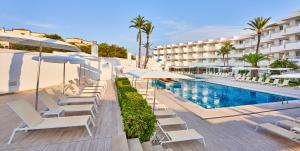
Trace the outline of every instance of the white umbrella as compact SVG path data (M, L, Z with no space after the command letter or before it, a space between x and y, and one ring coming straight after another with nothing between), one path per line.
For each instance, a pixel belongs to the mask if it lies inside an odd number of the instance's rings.
M288 74L276 75L272 75L271 78L295 78L300 79L300 73L290 73Z
M183 75L169 72L163 71L159 71L149 70L142 73L141 71L139 74L133 74L133 75L138 78L150 80L149 79L155 80L161 79L167 78L178 79L193 79L193 78ZM153 108L153 112L155 109L156 92L156 87L154 90L154 95ZM155 81L155 85L157 86L157 82ZM148 86L147 84L147 88L148 90ZM148 85L148 82L147 83Z
M68 56L54 55L50 55L52 56L40 56L42 57L36 56L32 57L32 59L37 61L42 60L45 62L56 63L62 63L64 64L63 71L63 87L64 89L65 81L65 65L68 61L71 64L80 64L80 65L85 63L85 60L84 60L80 58ZM63 92L64 94L64 90L63 88ZM80 79L80 74L79 77Z
M11 33L0 32L0 40L2 41L6 41L15 44L25 45L34 46L40 47L39 55L41 58L42 49L43 47L47 47L51 48L60 49L71 51L80 51L80 49L76 47L75 46L65 42L47 38L43 38L26 35L17 34ZM37 105L38 99L38 91L37 89L36 96L36 101L35 108L37 111L38 107L38 103ZM41 61L39 60L38 66L37 77L39 78ZM36 88L40 87L39 86L39 80L38 78L37 81Z
M68 56L50 55L52 56L36 56L32 57L32 59L40 62L42 60L46 62L55 63L63 63L63 92L64 94L65 80L65 64L68 62L72 64L82 64L86 62L82 59L74 57ZM37 85L36 91L37 97L38 95L39 85ZM40 74L38 74L38 84L39 82ZM38 105L38 99L36 99L36 103L34 104ZM79 77L80 79L80 74Z

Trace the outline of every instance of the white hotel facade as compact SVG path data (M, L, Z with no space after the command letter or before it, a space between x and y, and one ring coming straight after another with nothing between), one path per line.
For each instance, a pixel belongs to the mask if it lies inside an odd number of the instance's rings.
M154 59L160 59L162 63L164 69L167 70L170 68L183 68L192 67L196 65L199 67L212 66L223 66L222 56L217 54L217 52L221 47L226 40L230 40L236 49L231 51L228 57L229 66L251 66L243 61L242 60L242 55L255 52L257 41L257 37L255 33L252 34L236 36L225 38L210 39L198 41L183 43L156 46L154 52ZM273 61L277 59L282 59L286 58L295 61L299 63L300 59L300 10L287 17L278 22L276 22L278 26L273 27L263 32L261 39L260 50L259 48L260 53L267 54L271 57L270 61L266 61L260 62L259 66L267 66Z

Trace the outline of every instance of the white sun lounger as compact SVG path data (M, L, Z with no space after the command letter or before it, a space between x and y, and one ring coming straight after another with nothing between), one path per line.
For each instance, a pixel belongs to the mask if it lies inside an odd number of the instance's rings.
M73 104L92 104L96 105L97 108L99 106L99 102L98 101L100 100L99 97L93 96L66 96L59 93L58 93L52 89L51 88L49 89L45 89L45 91L49 94L53 96L57 96L58 102L58 104L62 105Z
M279 83L279 79L275 79L272 84L271 82L270 85L277 86Z
M262 83L263 79L263 77L258 77L260 78L256 81L254 82L257 83Z
M300 128L300 123L294 122L296 121L286 120L283 120L276 122L276 125L282 125L287 127L291 129L296 127Z
M155 110L154 113L154 115L158 117L163 116L175 116L176 114L176 113L170 110Z
M283 83L279 84L278 86L282 87L290 85L289 84L289 80L284 80Z
M161 145L168 143L180 142L184 141L197 140L201 140L205 147L205 141L203 136L199 134L196 130L192 129L185 130L171 131L166 132L161 128L166 137L164 137L168 140L164 140L160 141Z
M171 118L163 118L157 119L157 124L160 126L165 126L180 125L185 125L186 129L188 129L186 122L184 121L179 117L173 117Z
M300 135L288 130L277 126L270 123L263 123L265 124L261 124L257 125L255 130L256 132L258 128L262 128L268 131L281 136L296 142L300 143Z
M94 127L96 125L95 124L93 120L90 115L82 116L76 116L53 118L42 118L34 109L28 102L22 100L18 101L15 101L7 103L10 108L22 119L23 123L21 124L13 130L12 134L8 142L9 145L12 141L16 132L23 131L28 132L26 131L33 130L38 130L56 128L80 127L85 127L87 130L90 136L92 136L92 134L89 127L91 123Z
M270 82L270 78L266 78L264 82L261 82L261 84L269 84Z
M94 109L96 112L96 109L93 104L77 105L66 105L62 106L58 105L56 101L52 98L51 97L50 95L45 92L41 92L40 94L40 98L43 102L45 105L50 111L51 113L51 110L63 110L65 112L90 112L90 113L95 120L95 118Z

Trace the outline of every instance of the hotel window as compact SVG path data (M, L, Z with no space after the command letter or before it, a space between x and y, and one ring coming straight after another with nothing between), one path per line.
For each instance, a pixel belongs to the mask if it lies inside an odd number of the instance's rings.
M296 21L296 25L300 25L300 19L297 19Z
M281 31L283 30L283 26L281 26L283 25L279 26L280 31Z

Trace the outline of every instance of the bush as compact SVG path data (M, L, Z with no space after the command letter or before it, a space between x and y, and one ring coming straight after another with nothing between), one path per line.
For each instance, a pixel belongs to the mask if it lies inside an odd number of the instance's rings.
M123 118L124 130L126 132L127 138L139 138L141 142L149 141L152 135L155 130L155 124L156 120L151 108L147 103L145 99L137 92L137 90L130 85L130 81L126 78L116 78L116 81L117 91L119 103L121 110L121 114Z

